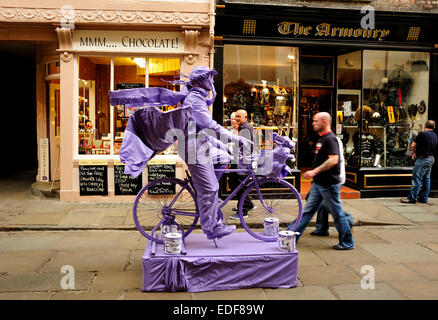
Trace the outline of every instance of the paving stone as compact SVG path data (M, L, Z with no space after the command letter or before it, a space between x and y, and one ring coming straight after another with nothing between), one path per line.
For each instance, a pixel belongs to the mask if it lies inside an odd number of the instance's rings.
M124 271L122 272L99 272L93 282L93 290L115 290L122 289L120 290L137 289L142 289L142 272L134 271Z
M199 300L266 300L267 298L262 288L253 288L249 289L233 290L215 291L197 292L193 293L194 299Z
M47 272L37 273L33 272L23 273L9 273L0 275L0 287L2 292L17 292L24 291L22 292L37 291L61 291L61 280L64 275L60 273L60 268L57 272ZM75 290L87 290L94 275L93 273L75 272Z
M438 215L433 214L429 213L425 212L427 213L402 213L401 215L406 218L414 222L419 223L430 223L430 222L434 223L438 223Z
M59 234L54 234L47 232L45 234L37 233L21 233L19 232L9 236L0 238L0 252L13 251L45 250L49 250L53 249L55 245L63 236Z
M57 292L52 296L51 300L119 300L123 298L123 291L63 291L61 292Z
M142 293L140 289L136 290L129 290L126 292L125 299L128 300L192 300L192 293L188 292L143 292Z
M438 262L432 263L434 262L405 262L404 264L409 268L413 270L422 276L432 280L438 280Z
M353 227L352 230L353 238L356 245L357 246L362 244L383 243L390 243L388 242L377 235L373 233L368 230L363 229L361 229L365 227L360 226L356 227Z
M92 210L87 211L73 210L72 211L68 213L62 221L60 221L59 225L64 226L75 226L73 225L89 226L98 225L99 221L104 217L104 211L90 211Z
M417 300L436 300L438 296L438 281L436 280L430 281L432 280L415 280L411 281L400 281L390 282L391 286L392 286L404 295L410 299Z
M62 239L58 242L54 246L56 250L107 250L114 249L118 247L120 242L118 236L112 237L107 235L108 238L104 237L100 237L79 235L74 235L72 236L68 235Z
M341 300L402 300L406 298L400 294L389 285L386 283L375 282L375 289L362 289L360 283L356 284L350 284L338 285L330 287Z
M9 292L7 293L0 293L0 300L47 300L51 298L52 294L47 292Z
M127 265L125 269L125 270L130 271L142 271L143 269L143 263L142 258L144 254L144 250L132 250L129 257Z
M45 251L24 251L10 252L0 253L0 272L28 272L32 271L36 272L43 265L49 260L49 258L55 254L55 251L43 250Z
M438 255L432 251L417 244L365 244L361 246L372 254L377 257L381 260L388 263L395 262L405 262L428 261L438 261Z
M124 222L126 218L125 216L121 217L115 216L104 216L100 222L100 225L104 226L119 225L123 225Z
M378 263L376 264L371 264L367 265L361 264L354 264L349 266L362 278L369 275L369 271L366 267L362 270L363 267L371 266L374 270L374 282L385 282L402 280L421 279L422 277L420 274L412 270L403 264L397 263Z
M422 245L435 252L436 253L438 253L438 242L434 242L430 243L426 242L424 243L422 243Z
M52 271L59 271L63 265L72 265L76 272L81 271L123 271L127 262L129 254L129 250L85 250L77 251L73 250L71 251L59 252L53 256L53 257L41 270L45 272Z
M331 248L330 249L320 250L316 249L314 250L315 254L323 260L326 264L330 265L339 264L348 265L355 264L370 265L375 264L383 262L382 261L362 248L356 243L356 247L352 250L342 251L337 251Z
M410 204L412 205L407 205L387 206L389 209L395 212L400 214L409 213L426 213L425 209L423 207L414 205Z
M298 248L299 253L298 254L298 265L299 267L303 266L325 266L326 264L320 257L313 252L311 248L301 247L303 248Z
M348 267L337 264L338 265L320 266L307 266L304 268L298 268L298 276L304 286L327 286L336 284L355 283L360 283L360 277L356 274Z
M412 224L412 222L390 208L382 205L376 204L375 202L365 201L361 201L364 199L360 199L360 200L352 204L360 213L360 219L361 223L399 224Z
M60 221L64 219L65 215L43 214L21 214L10 219L7 224L10 225L57 225L61 222Z
M426 229L416 227L414 228L407 227L407 229L389 230L382 230L378 229L370 231L373 235L377 236L382 239L389 243L417 243L438 240L437 230L424 230Z
M268 300L335 300L337 299L331 292L327 287L317 286L306 286L302 287L299 287L287 289L280 288L276 289L263 289Z
M129 215L132 215L132 208L127 209L125 208L121 208L119 209L106 209L105 212L105 217L122 217L124 218Z

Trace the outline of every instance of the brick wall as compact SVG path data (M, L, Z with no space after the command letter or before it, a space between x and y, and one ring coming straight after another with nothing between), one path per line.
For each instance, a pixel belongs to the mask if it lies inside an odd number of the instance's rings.
M313 7L339 8L348 9L358 9L365 5L369 5L374 6L375 10L388 11L422 12L427 12L438 13L438 0L225 0L228 2L241 3L256 4L279 5L304 6ZM223 0L217 0L217 4L220 4L224 2Z

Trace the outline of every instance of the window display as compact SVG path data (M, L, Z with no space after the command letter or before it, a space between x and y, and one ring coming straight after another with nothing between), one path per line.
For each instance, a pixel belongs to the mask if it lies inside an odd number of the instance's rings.
M298 135L297 120L298 49L289 47L238 45L225 45L224 50L224 118L224 126L231 129L231 114L240 109L246 110L248 115L248 121L254 128L257 148L272 148L271 133L275 132L296 139ZM289 166L296 167L294 162Z
M349 85L347 90L338 88L337 101L337 123L341 125L341 133L344 144L347 165L358 168L363 167L403 167L412 166L413 162L411 158L410 144L415 136L422 129L422 125L427 119L429 68L429 53L411 52L363 50L362 92L359 85L353 86ZM351 59L344 56L338 56L338 68L348 68L348 62L353 67L357 58ZM338 85L341 77L346 72L338 72ZM359 64L356 68L360 68Z
M144 87L164 87L179 91L179 87L173 86L167 82L179 78L180 68L180 59L132 57L79 57L79 92L78 115L78 154L97 155L119 155L124 133L129 117L138 108L123 105L110 107L109 100L109 94L110 90L126 89ZM173 146L162 153L165 154L176 154L175 146ZM114 80L113 88L111 88L111 68L113 68ZM166 111L173 106L163 107Z

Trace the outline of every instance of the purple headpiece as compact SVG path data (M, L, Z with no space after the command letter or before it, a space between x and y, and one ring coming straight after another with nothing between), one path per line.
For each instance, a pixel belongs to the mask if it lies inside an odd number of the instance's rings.
M168 81L171 83L175 85L191 85L193 81L198 81L210 77L208 76L213 76L218 74L216 70L212 69L207 68L209 67L203 66L198 66L194 68L193 68L189 76L187 76L180 72L180 76L186 78L191 79L188 81L180 80Z

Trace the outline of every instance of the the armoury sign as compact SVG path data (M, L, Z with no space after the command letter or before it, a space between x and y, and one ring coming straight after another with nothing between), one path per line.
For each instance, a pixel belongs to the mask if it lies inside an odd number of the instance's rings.
M85 30L74 30L73 35L73 48L78 51L104 51L127 52L139 52L143 53L150 52L167 52L179 53L184 52L184 38L182 32L161 32L131 31Z
M369 39L383 41L390 33L390 29L368 29L339 26L335 26L329 23L321 23L315 26L305 25L298 22L280 22L278 25L278 32L283 35L298 36L320 37L323 38L332 38Z

